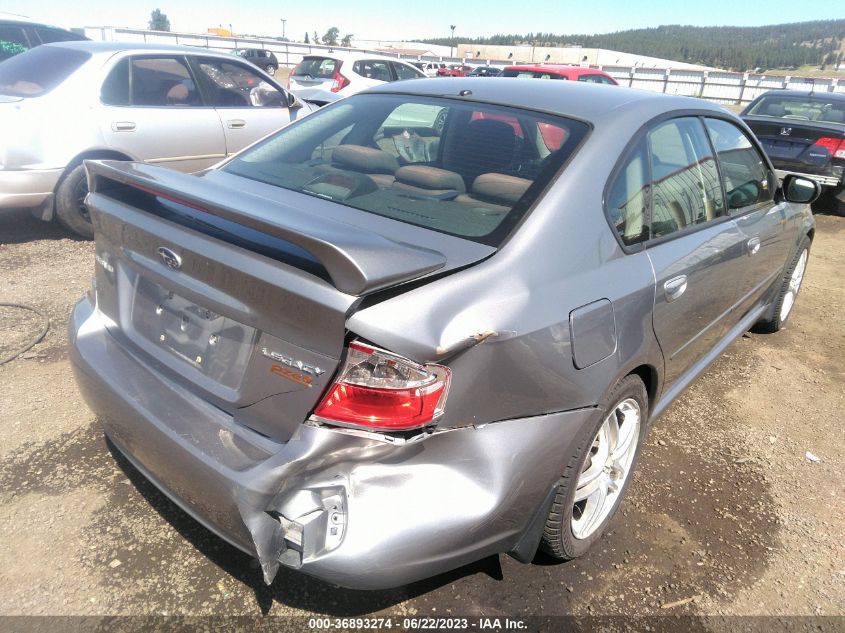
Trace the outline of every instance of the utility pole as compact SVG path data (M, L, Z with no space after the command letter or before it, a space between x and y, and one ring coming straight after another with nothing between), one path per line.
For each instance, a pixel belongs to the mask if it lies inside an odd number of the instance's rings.
M283 18L279 19L282 23L282 38L284 41L285 37L285 28L287 19Z
M454 34L456 27L456 25L450 25L451 33L452 46L450 46L450 57L454 57L454 47L455 43Z

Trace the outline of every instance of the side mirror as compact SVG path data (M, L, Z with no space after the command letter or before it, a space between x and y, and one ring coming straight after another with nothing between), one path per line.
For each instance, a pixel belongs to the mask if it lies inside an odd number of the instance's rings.
M298 100L296 96L289 92L286 92L287 102L287 107L292 110L302 108L303 106L302 102Z
M785 200L793 203L808 204L813 202L821 195L821 186L814 180L794 174L788 174L784 177L781 189Z

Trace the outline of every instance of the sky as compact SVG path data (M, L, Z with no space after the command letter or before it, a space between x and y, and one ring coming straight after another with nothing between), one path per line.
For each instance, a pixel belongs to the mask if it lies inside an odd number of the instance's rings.
M292 40L302 40L306 31L313 37L315 29L321 35L333 25L339 28L341 36L350 33L359 39L409 40L416 38L445 37L450 33L449 26L455 24L455 38L493 35L497 33L549 32L571 34L591 34L671 24L753 26L783 22L845 18L845 2L821 2L802 5L798 13L794 0L710 0L706 2L693 0L655 0L639 2L635 0L535 0L521 8L518 3L492 0L424 0L412 3L400 0L318 0L287 2L267 0L156 0L149 4L116 0L0 0L0 14L16 14L38 21L64 27L115 26L146 29L151 10L158 8L168 16L173 31L197 33L212 27L232 25L236 34L281 36L284 17L285 35Z

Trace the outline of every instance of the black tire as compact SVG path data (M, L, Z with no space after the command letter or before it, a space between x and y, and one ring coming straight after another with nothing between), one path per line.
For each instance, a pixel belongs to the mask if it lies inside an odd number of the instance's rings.
M781 284L770 311L766 317L757 323L755 330L765 333L773 333L779 331L786 323L793 310L791 305L786 315L781 314L786 298L790 291L790 283L794 272L803 254L806 250L808 259L811 244L810 239L805 235L800 241L794 257L781 280ZM797 298L802 284L800 282L792 298L792 306Z
M826 189L822 196L820 196L819 203L818 205L821 211L827 212L836 215L845 217L845 202L837 198L837 194L841 195L845 192L845 188L834 189Z
M79 164L71 169L64 178L58 188L55 200L55 210L56 218L60 224L68 230L86 239L93 239L94 235L93 227L87 210L84 206L83 201L88 192L85 168L83 164Z
M647 430L648 408L648 394L642 381L637 375L629 375L620 381L605 398L602 404L605 412L594 425L585 430L559 481L555 498L546 521L540 547L543 552L560 560L569 560L583 555L599 539L616 512L632 478L632 471L635 469ZM600 524L585 538L576 538L572 530L572 520L575 507L574 502L577 482L589 458L596 437L608 414L616 409L619 404L630 399L636 400L640 411L640 422L636 448L625 480L611 510Z
M265 71L271 76L275 74L275 72L276 68L271 64L269 64L265 67Z

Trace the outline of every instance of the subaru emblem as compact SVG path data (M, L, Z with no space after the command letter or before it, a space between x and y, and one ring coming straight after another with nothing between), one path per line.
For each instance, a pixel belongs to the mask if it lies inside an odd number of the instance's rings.
M180 268L182 264L181 257L176 253L170 249L162 246L157 249L157 253L167 267L175 270Z

